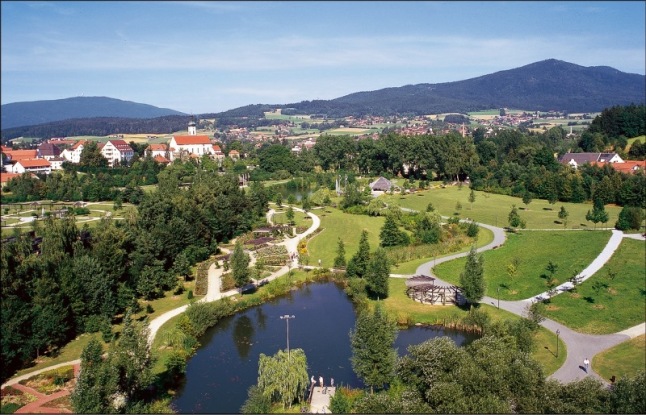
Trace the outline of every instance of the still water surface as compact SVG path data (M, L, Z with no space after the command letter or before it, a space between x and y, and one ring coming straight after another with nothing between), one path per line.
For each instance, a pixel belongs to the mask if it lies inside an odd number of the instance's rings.
M173 407L179 413L237 413L247 397L247 389L257 381L259 354L271 355L286 347L286 320L281 320L280 316L288 314L296 317L289 320L289 335L290 349L302 348L307 356L310 376L323 376L327 385L331 376L337 385L364 386L352 370L350 361L351 353L349 333L354 327L356 314L353 305L341 288L333 283L311 283L296 291L222 320L200 339L201 347L187 365L186 380L173 401ZM435 337L449 336L460 346L473 341L476 337L460 332L424 327L414 327L399 331L395 345L400 355L404 355L409 344L418 344Z

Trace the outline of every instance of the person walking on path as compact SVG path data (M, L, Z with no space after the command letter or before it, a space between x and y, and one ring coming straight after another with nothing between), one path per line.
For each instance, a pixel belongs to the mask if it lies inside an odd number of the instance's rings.
M334 380L335 379L331 378L330 383L331 387L334 387Z
M324 384L323 385L324 380L323 382L323 377L321 376L319 376L319 379L320 387L323 388Z
M584 360L584 369L587 374L588 372L588 370L590 362L589 361L587 357Z

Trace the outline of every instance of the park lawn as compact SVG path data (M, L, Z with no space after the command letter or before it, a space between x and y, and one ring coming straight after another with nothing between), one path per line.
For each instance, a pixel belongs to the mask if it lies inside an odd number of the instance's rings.
M559 223L558 213L562 205L569 213L567 229L594 229L594 224L585 220L586 213L593 208L591 203L569 203L561 202L551 205L545 200L535 198L527 207L523 204L521 198L478 191L474 191L476 198L473 205L468 201L470 190L468 186L455 186L437 187L413 194L404 196L396 195L383 195L385 202L417 210L424 211L430 201L438 212L445 216L452 216L457 210L462 218L471 218L477 221L500 227L508 227L508 215L513 205L517 206L520 217L525 220L527 229L564 229L563 225ZM598 223L597 227L613 227L622 208L614 205L608 205L604 207L610 219L604 224ZM458 202L462 205L462 209L456 210L456 206Z
M144 185L140 186L143 192L147 194L148 194L152 193L156 191L158 187L158 185L154 184L152 185Z
M311 258L321 259L323 266L330 267L333 265L336 254L338 243L338 238L342 239L344 243L346 261L349 261L358 249L358 245L361 234L364 229L368 231L368 241L372 252L379 246L380 242L379 234L385 220L385 217L375 217L364 215L356 215L345 213L335 208L328 207L323 210L318 210L315 212L321 221L320 232L310 239L307 247Z
M298 211L294 211L294 221L296 227L304 227L309 228L312 224L312 220L309 216L302 212ZM272 218L273 222L277 225L289 223L288 222L286 214L287 208L285 205L283 208L275 208L276 212Z
M646 271L644 265L644 259L646 255L646 246L644 242L628 238L624 238L616 252L600 271L577 287L576 293L564 293L552 298L547 308L547 317L563 324L577 331L594 334L608 334L623 330L644 322L646 305ZM609 272L617 274L612 281L608 278ZM595 283L608 285L595 287Z
M613 375L618 379L629 377L633 377L642 372L646 366L646 335L642 335L622 343L612 348L606 350L594 356L592 362L592 366L594 370L605 379L610 379Z
M558 281L557 285L565 282L573 275L581 271L593 261L603 249L611 236L611 231L578 232L570 231L564 232L522 231L524 232L508 234L507 243L496 249L482 253L484 260L484 276L487 286L487 296L498 296L497 290L500 286L500 298L506 300L521 300L547 291L546 279L540 276L547 273L545 268L550 260L559 267L554 276ZM437 265L433 271L439 278L451 283L459 285L460 276L466 263L466 257ZM516 275L511 278L506 269L515 257L520 261Z
M426 258L421 258L401 263L391 268L391 273L398 274L414 274L419 266L427 262L431 261L436 257L428 257ZM476 245L478 248L487 245L493 241L493 232L488 229L480 228ZM470 250L471 245L467 245L462 249L454 252L438 254L437 258L440 258L446 255L451 255L460 252L466 252ZM440 249L440 245L438 245L438 252Z

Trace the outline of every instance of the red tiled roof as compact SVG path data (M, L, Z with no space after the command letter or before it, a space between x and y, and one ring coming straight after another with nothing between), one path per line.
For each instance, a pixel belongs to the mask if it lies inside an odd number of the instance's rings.
M109 140L110 143L116 148L120 151L132 151L132 149L128 143L123 140Z
M72 150L76 150L79 146L87 144L88 141L86 140L78 140L71 148Z
M168 146L164 143L158 143L156 144L150 144L148 148L149 151L166 151Z
M0 175L0 183L6 184L10 180L15 177L21 176L21 174L17 173L8 173L2 172Z
M191 136L174 136L175 142L179 145L189 145L204 144L211 145L210 140L208 136L204 135L195 135Z
M37 158L37 150L11 150L4 153L11 157L11 159L15 161L16 160L33 159Z
M156 155L153 159L155 161L159 163L163 163L165 164L170 163L170 160L160 155Z
M216 152L221 152L221 149L219 145L213 145L213 150Z
M20 163L23 167L27 168L32 167L32 168L39 167L47 167L51 166L51 164L48 160L44 159L26 159L22 160L19 160L18 163Z

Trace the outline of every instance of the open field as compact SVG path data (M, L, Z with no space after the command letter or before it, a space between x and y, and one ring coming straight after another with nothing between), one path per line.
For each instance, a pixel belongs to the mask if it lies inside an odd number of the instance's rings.
M592 209L592 203L572 203L558 202L552 206L544 199L534 199L526 210L521 198L503 195L475 191L476 199L472 208L468 200L470 189L465 185L461 189L457 186L447 186L443 188L439 187L404 196L396 195L383 195L385 203L424 211L430 201L440 214L450 217L456 210L456 203L460 202L462 206L460 213L461 218L468 218L495 226L504 227L508 225L508 215L513 205L515 204L522 219L526 220L528 229L563 229L563 225L556 223L560 207L564 206L569 213L568 223L566 229L594 229L594 224L585 220L587 211ZM621 207L608 204L605 208L609 218L607 224L598 224L599 227L613 227L618 217Z
M500 287L500 298L506 300L521 300L548 290L547 279L541 276L549 274L545 269L550 260L559 267L553 276L558 280L558 284L566 282L571 276L585 268L604 248L610 237L610 231L582 232L535 232L526 231L515 234L509 234L507 242L500 248L482 253L484 260L484 276L487 286L487 296L498 297L498 287ZM458 284L466 262L466 258L461 258L441 264L434 268L435 275L448 282ZM517 270L514 276L510 277L507 267L517 258Z
M645 321L646 299L646 270L645 266L646 250L646 244L642 241L624 238L613 256L598 273L578 286L575 293L564 293L553 298L547 308L547 317L563 324L577 331L594 334L607 334L617 332L641 323Z
M642 335L602 352L593 357L592 362L592 366L595 371L605 379L610 379L613 375L618 379L626 377L632 377L642 372L646 366L646 336Z
M355 215L347 214L335 208L328 207L324 210L318 210L314 213L321 219L321 227L322 231L312 238L308 244L308 250L311 258L315 260L321 259L323 266L330 267L333 265L337 247L338 237L342 237L345 245L345 251L346 261L349 261L358 249L358 245L362 230L366 229L368 232L368 240L372 252L378 247L380 242L379 234L385 220L385 217L372 217L364 215Z
M302 212L298 211L294 211L294 222L296 227L304 227L308 228L311 226L312 222L311 218ZM289 223L288 222L286 214L288 205L283 205L283 208L273 207L276 211L272 218L273 221L276 225Z
M634 142L638 141L641 143L642 143L646 142L646 137L645 135L641 135L643 136L640 136L628 139L628 143L625 149L626 152L628 152Z
M324 133L331 135L355 135L366 134L377 130L369 129L349 127L343 128L337 128L328 130Z

